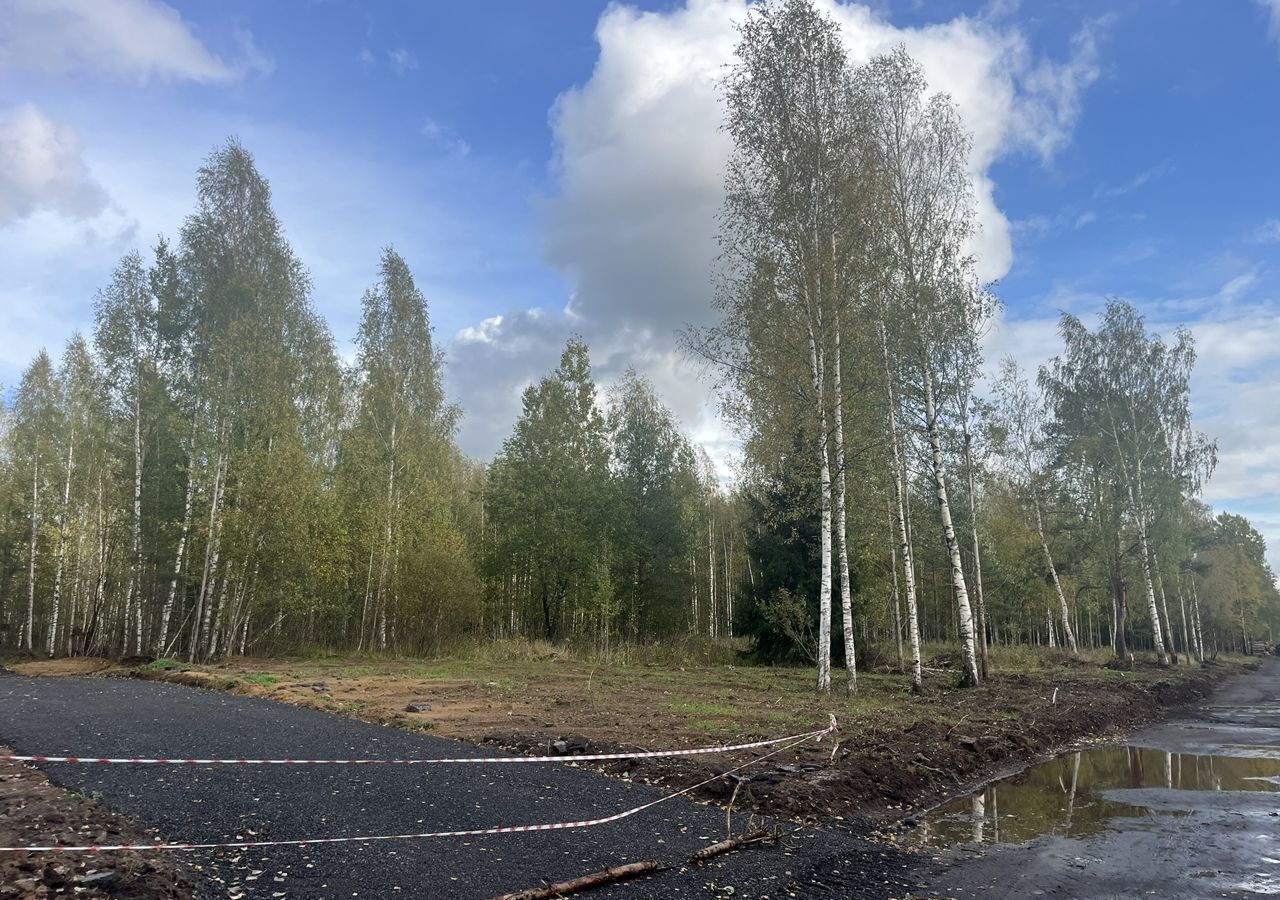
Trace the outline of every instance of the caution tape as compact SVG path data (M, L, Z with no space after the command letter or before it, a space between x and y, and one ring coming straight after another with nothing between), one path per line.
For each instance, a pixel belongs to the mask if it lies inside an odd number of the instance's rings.
M0 755L1 762L91 764L170 765L466 765L488 765L584 762L716 754L755 749L782 744L792 740L812 737L826 730L739 744L676 750L527 756L429 758L375 759L266 759L222 758L172 758L49 756L45 755Z
M117 851L149 851L172 852L224 849L242 849L276 846L297 846L342 843L359 843L440 838L473 837L502 834L577 829L603 825L623 820L734 774L811 740L819 741L839 728L833 714L827 728L770 742L791 741L787 744L740 765L682 789L624 811L600 818L564 822L413 833L278 840L266 840L196 843L170 843L69 846L58 845L11 847L0 847L0 853L26 852L69 853ZM564 760L563 756L548 759Z

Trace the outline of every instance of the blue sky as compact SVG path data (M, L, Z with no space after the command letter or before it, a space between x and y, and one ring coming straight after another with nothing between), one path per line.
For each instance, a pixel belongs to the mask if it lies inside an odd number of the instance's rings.
M195 169L211 148L234 133L256 154L291 240L314 276L316 301L343 349L350 347L361 291L372 281L380 247L392 243L406 256L425 291L447 359L450 390L467 412L459 440L475 456L491 456L515 420L520 390L550 367L571 330L587 336L605 382L631 364L651 376L698 440L727 460L733 449L694 366L676 352L675 331L707 321L724 141L716 129L715 77L729 54L743 0L613 4L575 0L542 3L162 2L158 0L0 0L0 383L11 386L40 345L56 352L73 328L89 329L93 295L123 251L175 232L193 203ZM1221 441L1222 463L1207 495L1215 505L1248 514L1269 536L1273 562L1280 557L1280 193L1280 1L1070 3L963 2L827 4L842 24L855 59L904 41L938 89L951 90L976 137L974 165L984 233L975 248L1006 307L988 340L991 359L1011 352L1032 368L1055 352L1054 321L1064 309L1088 317L1112 294L1135 301L1158 330L1192 326L1202 351L1194 395L1198 424Z

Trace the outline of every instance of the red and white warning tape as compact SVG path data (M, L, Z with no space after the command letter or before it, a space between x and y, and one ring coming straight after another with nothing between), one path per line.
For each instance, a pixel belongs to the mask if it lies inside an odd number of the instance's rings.
M776 740L767 743L791 742L738 766L655 800L609 816L578 821L429 832L360 836L346 836L323 838L221 842L64 846L57 845L13 847L0 847L0 852L37 852L64 853L114 851L189 851L219 849L241 849L271 846L292 846L438 838L469 837L502 834L586 828L619 821L630 817L734 774L811 740L819 741L837 730L837 720L832 715L828 727L801 735ZM563 761L566 757L547 758Z
M383 759L256 759L190 758L116 758L31 755L0 755L0 762L22 762L88 764L182 765L451 765L465 764L482 765L582 762L715 754L754 749L781 744L799 738L810 738L819 731L804 734L739 744L676 750L530 756Z

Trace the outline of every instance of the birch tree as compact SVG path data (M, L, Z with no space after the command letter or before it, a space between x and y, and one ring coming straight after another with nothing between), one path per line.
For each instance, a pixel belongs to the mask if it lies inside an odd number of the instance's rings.
M885 264L880 288L885 294L884 308L889 310L890 347L898 354L902 396L913 410L913 421L928 444L934 493L949 561L963 655L965 684L976 684L979 679L974 618L964 574L960 547L953 522L943 445L942 399L946 396L948 380L956 377L957 358L971 342L972 319L966 306L973 293L972 261L963 250L973 231L974 204L967 168L970 139L950 98L944 94L929 95L921 68L902 48L871 61L865 75L878 158L877 167L883 179L878 257Z
M735 62L723 84L727 131L733 144L720 227L727 279L717 304L725 316L724 328L700 341L701 352L719 364L737 390L758 396L767 380L771 389L808 405L804 431L810 436L821 538L818 597L817 686L829 692L833 567L833 365L835 325L857 290L855 275L864 260L862 223L861 194L854 189L862 164L857 98L838 26L806 0L785 0L754 7L741 27ZM779 353L793 356L783 364L769 361ZM790 378L802 370L806 379L798 384ZM774 325L766 333L758 327L765 319Z
M1004 360L994 389L997 405L997 421L1002 432L1001 448L1012 468L1011 476L1015 479L1031 508L1033 522L1059 607L1060 620L1071 655L1078 655L1078 645L1071 623L1070 612L1050 547L1045 522L1041 495L1047 467L1044 457L1046 412L1043 398L1033 393L1016 362L1011 357Z

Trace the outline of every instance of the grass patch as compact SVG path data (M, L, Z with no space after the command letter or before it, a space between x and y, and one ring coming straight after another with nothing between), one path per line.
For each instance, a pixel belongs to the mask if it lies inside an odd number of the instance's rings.
M273 686L281 681L280 676L274 675L267 673L248 673L240 676L242 680L248 683L260 686L267 687Z
M139 667L143 671L184 671L189 670L190 666L179 660L171 658L160 658Z

